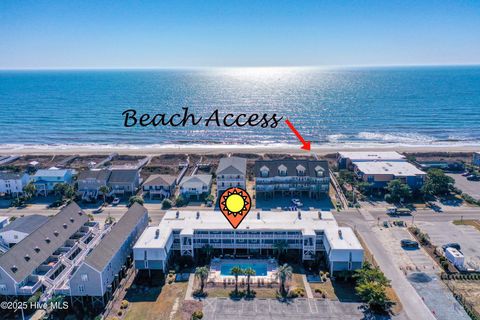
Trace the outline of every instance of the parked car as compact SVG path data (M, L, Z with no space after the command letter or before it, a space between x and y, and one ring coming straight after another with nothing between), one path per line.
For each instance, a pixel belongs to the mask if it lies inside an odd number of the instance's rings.
M303 205L303 203L298 199L295 198L291 199L291 202L297 207L302 207Z
M461 248L460 244L456 243L448 243L444 245L443 244L442 248L444 251L448 248L450 248L448 247L454 248L459 251L461 250Z
M472 181L480 181L480 176L474 175L469 175L468 177L467 175L467 180Z
M408 239L402 239L400 243L403 248L417 248L419 247L419 243L415 241Z
M461 174L462 176L466 177L472 174L469 172L465 172Z
M120 202L120 198L117 198L117 197L113 199L112 204L113 205L118 205Z
M397 208L395 207L391 207L387 208L387 214L392 215L396 214L397 210Z

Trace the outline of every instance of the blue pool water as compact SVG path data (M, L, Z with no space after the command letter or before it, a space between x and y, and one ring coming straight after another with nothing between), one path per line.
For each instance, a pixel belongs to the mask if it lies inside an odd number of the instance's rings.
M266 276L267 274L267 264L263 263L225 263L227 264L222 264L221 269L221 275L226 276L231 275L231 272L230 272L233 267L238 266L243 269L251 268L255 270L256 274L256 276Z

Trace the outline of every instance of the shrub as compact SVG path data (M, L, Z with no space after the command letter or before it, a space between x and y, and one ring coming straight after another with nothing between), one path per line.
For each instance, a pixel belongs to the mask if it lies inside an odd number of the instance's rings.
M440 263L442 268L447 271L449 266L448 261L441 261L441 263Z
M198 320L203 318L203 312L201 310L197 310L192 313L191 319L194 320Z
M120 308L123 309L129 308L128 307L129 304L127 300L122 300Z
M167 210L171 208L173 206L173 202L169 199L166 199L162 201L162 208L163 210Z
M123 313L120 309L117 313L118 316L122 316Z
M304 289L300 288L296 288L292 290L289 295L290 295L291 298L304 297L305 293Z
M184 197L180 196L179 195L176 199L175 204L177 207L181 207L186 205L188 204L188 200L187 202Z

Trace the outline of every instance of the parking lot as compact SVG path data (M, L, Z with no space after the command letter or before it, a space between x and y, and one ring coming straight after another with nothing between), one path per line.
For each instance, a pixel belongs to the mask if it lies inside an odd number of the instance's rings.
M320 199L311 199L307 197L292 196L292 197L284 196L286 197L279 197L279 196L272 199L271 198L265 199L262 197L258 197L256 200L256 209L268 210L277 209L279 208L283 210L293 209L294 205L291 198L299 199L303 205L297 209L304 210L309 210L309 208L313 208L319 210L332 210L333 206L330 198L326 196Z
M446 174L449 176L455 179L455 186L464 192L468 194L476 199L480 199L480 181L470 181L460 174Z
M393 261L395 265L393 266L402 270L410 284L413 286L426 305L434 314L437 319L442 320L456 319L463 320L470 319L461 306L455 299L449 289L441 281L438 276L440 268L427 253L422 248L414 249L403 249L400 244L401 239L407 239L414 240L413 236L410 234L406 228L394 227L389 228L381 228L381 230L376 229L375 232Z
M305 320L322 318L323 319L364 319L365 315L360 308L362 304L356 303L342 303L338 301L321 300L313 299L297 299L287 302L281 302L275 299L260 299L235 301L230 299L213 298L204 300L204 319L208 320L239 319L254 319L258 320L275 319L285 320L296 319L301 319Z
M421 230L429 235L432 243L437 246L441 246L447 243L455 242L460 244L462 253L465 255L465 259L467 263L480 263L480 232L472 226L462 225L455 225L450 222L437 222L433 223L429 222L419 222L418 225Z

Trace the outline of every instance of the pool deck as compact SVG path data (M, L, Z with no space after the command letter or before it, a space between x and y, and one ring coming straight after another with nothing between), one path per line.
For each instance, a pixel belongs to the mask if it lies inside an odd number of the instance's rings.
M263 284L272 283L276 283L276 272L278 268L278 265L275 259L266 259L262 260L258 259L222 259L214 258L211 263L209 276L208 281L209 282L232 284L235 282L235 277L232 275L221 275L221 269L222 265L227 264L239 264L237 265L246 264L267 264L267 276L250 276L250 284L260 283ZM240 283L245 283L247 280L247 276L239 276L238 278Z

